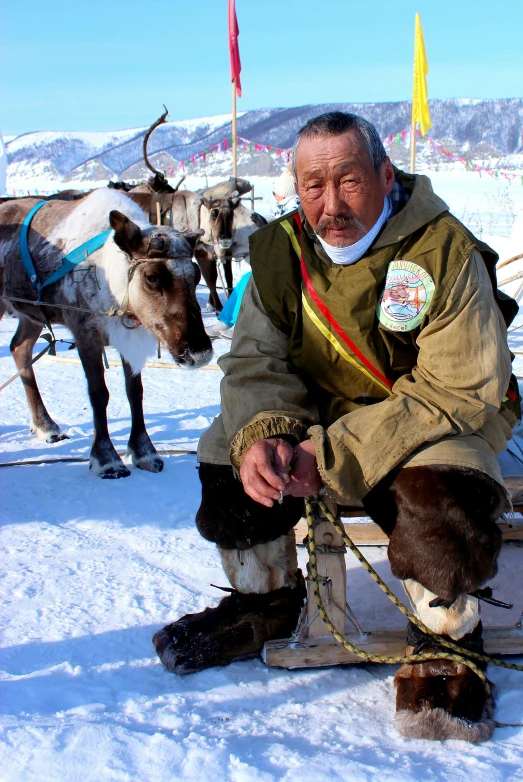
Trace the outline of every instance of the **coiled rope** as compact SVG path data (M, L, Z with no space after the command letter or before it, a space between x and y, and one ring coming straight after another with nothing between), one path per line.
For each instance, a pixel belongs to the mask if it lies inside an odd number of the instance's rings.
M333 637L350 652L368 662L391 664L416 663L439 659L450 660L464 664L481 680L488 697L491 692L490 684L485 674L473 661L491 664L512 670L523 671L523 666L507 662L479 653L464 649L448 639L433 632L427 627L402 603L381 578L350 538L339 519L335 518L326 505L318 496L304 498L305 502L308 533L308 545L310 572L314 596L319 613ZM316 544L314 536L314 504L318 507L324 516L334 527L349 548L380 588L406 617L421 630L442 646L449 649L449 652L430 652L393 657L370 653L354 645L337 630L329 618L323 603L320 591L317 567Z

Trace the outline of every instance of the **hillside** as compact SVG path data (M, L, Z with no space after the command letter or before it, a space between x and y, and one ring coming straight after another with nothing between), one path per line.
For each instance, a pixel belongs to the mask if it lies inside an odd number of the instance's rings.
M147 127L111 132L34 132L24 134L7 142L8 178L18 182L41 178L58 181L98 180L105 178L139 178L145 174L142 158L143 137ZM523 98L491 100L468 99L434 100L430 102L433 125L430 135L467 157L481 157L495 160L523 152ZM342 110L362 115L374 123L383 138L409 128L411 105L409 101L395 103L341 104L320 104L289 108L263 109L245 112L238 118L238 135L263 145L284 148L291 147L297 131L309 118L327 111ZM154 132L149 145L149 154L166 167L175 165L231 136L230 114L198 119L166 123ZM253 161L246 159L241 174L260 174L253 157Z

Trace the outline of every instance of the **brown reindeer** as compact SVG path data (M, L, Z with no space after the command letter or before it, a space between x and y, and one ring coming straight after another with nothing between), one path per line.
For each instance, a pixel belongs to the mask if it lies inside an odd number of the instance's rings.
M12 302L20 321L10 347L21 376L31 413L31 429L42 439L53 442L67 437L49 415L40 395L32 367L27 368L35 344L46 322L64 324L73 334L86 376L94 417L94 436L89 466L103 478L119 478L130 475L110 441L106 413L109 395L104 379L102 356L104 346L109 344L118 349L121 355L132 421L128 450L136 466L156 473L164 467L146 431L142 406L143 390L140 372L148 355L153 355L157 339L170 352L176 362L189 368L207 363L212 353L210 340L205 331L195 291L201 273L192 258L199 233L182 234L169 227L149 225L140 208L122 192L100 188L78 202L54 201L46 203L34 216L28 233L28 244L38 276L42 282L59 267L66 254L109 228L113 229L104 245L79 265L80 274L70 274L42 290L43 307ZM4 271L5 296L36 300L36 295L20 258L19 239L22 223L37 199L20 199L0 205L0 265ZM67 310L62 305L81 308ZM110 311L122 314L110 317Z
M210 292L208 306L219 312L223 307L218 295L216 285L218 277L217 263L222 264L225 278L226 291L229 296L233 288L232 260L248 259L249 249L248 237L266 222L265 218L243 206L238 195L230 198L208 199L190 191L183 190L174 195L171 206L170 224L181 230L199 230L203 232L195 247L195 256Z
M263 217L241 205L241 196L252 188L246 180L232 179L214 187L200 195L187 190L179 191L179 187L186 177L181 178L174 188L169 185L166 177L153 166L148 158L147 147L151 135L158 126L166 122L168 111L164 106L166 112L148 129L143 142L143 154L145 165L153 174L146 184L130 187L128 194L147 214L151 223L159 222L182 231L203 229L203 235L196 245L195 256L210 292L207 305L219 312L223 308L216 287L219 262L223 266L227 297L233 291L232 259L240 260L248 256L248 236L267 221ZM206 197L206 192L216 192L212 197Z

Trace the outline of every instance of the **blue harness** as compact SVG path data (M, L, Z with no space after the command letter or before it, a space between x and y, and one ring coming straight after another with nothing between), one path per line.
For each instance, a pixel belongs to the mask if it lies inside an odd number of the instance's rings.
M42 283L38 277L28 245L28 231L34 215L47 201L41 201L35 205L27 215L22 225L19 237L19 252L25 269L30 279L32 285L38 296L37 300L41 301L42 289L60 280L80 263L104 245L111 233L111 229L97 235L73 250L64 257L60 266Z

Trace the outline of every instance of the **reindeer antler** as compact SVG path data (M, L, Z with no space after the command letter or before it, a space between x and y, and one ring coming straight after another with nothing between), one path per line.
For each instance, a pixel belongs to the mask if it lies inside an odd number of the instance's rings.
M147 154L147 147L148 141L153 131L160 125L165 123L168 115L168 110L164 105L165 111L148 130L145 135L143 143L143 150L144 162L151 172L163 178L163 174L155 169L151 164L148 159Z
M184 182L186 178L185 174L184 176L182 176L174 187L173 192L174 193L176 193L183 182Z

